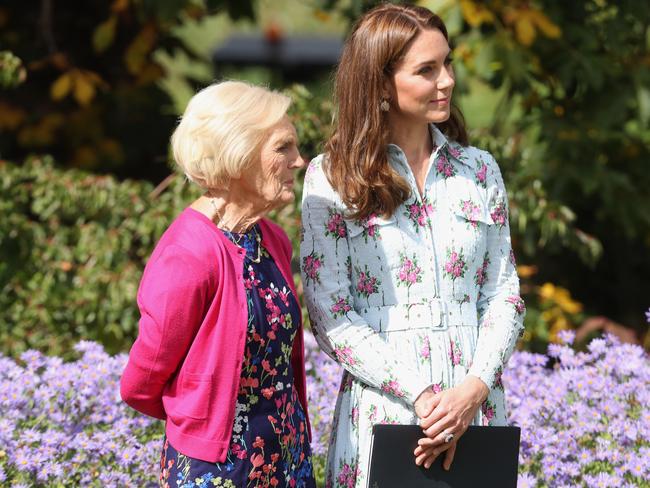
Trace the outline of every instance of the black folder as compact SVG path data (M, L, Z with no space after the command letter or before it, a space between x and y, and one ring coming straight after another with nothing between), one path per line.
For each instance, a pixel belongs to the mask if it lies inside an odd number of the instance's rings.
M450 470L446 471L442 466L444 454L439 455L429 469L416 465L414 453L418 440L424 436L420 427L416 425L374 425L373 432L368 488L516 488L517 484L520 428L503 426L487 427L471 426L459 440Z

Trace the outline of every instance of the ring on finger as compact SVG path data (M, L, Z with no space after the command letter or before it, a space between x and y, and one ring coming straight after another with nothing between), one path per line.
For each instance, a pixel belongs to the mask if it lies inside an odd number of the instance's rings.
M455 437L455 435L454 434L449 432L443 431L444 437L444 443L450 443Z

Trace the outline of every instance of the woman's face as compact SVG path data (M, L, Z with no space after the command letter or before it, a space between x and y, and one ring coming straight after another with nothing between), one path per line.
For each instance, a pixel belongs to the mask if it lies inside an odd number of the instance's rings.
M454 75L450 57L450 49L447 41L442 33L436 29L429 29L421 32L415 39L392 75L391 83L388 89L392 114L403 120L405 119L417 123L437 123L446 121L450 115L451 96L455 83Z
M270 128L266 140L262 145L258 160L245 169L236 181L241 187L242 195L249 195L252 201L270 209L290 203L294 198L294 172L305 165L297 146L298 141L296 131L286 114L277 124Z

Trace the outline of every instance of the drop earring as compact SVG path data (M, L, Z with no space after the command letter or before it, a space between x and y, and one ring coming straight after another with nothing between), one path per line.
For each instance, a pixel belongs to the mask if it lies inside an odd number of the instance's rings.
M390 107L389 103L387 99L383 99L380 104L380 107L381 111L386 112L388 112L390 108Z

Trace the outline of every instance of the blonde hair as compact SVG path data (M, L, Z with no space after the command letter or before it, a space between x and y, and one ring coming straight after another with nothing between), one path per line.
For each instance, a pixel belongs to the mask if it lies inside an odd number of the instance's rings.
M225 81L208 86L193 96L171 138L174 159L190 181L195 183L204 189L224 188L232 178L237 178L243 169L253 162L269 128L276 124L286 113L291 101L287 96L265 88L238 81Z

